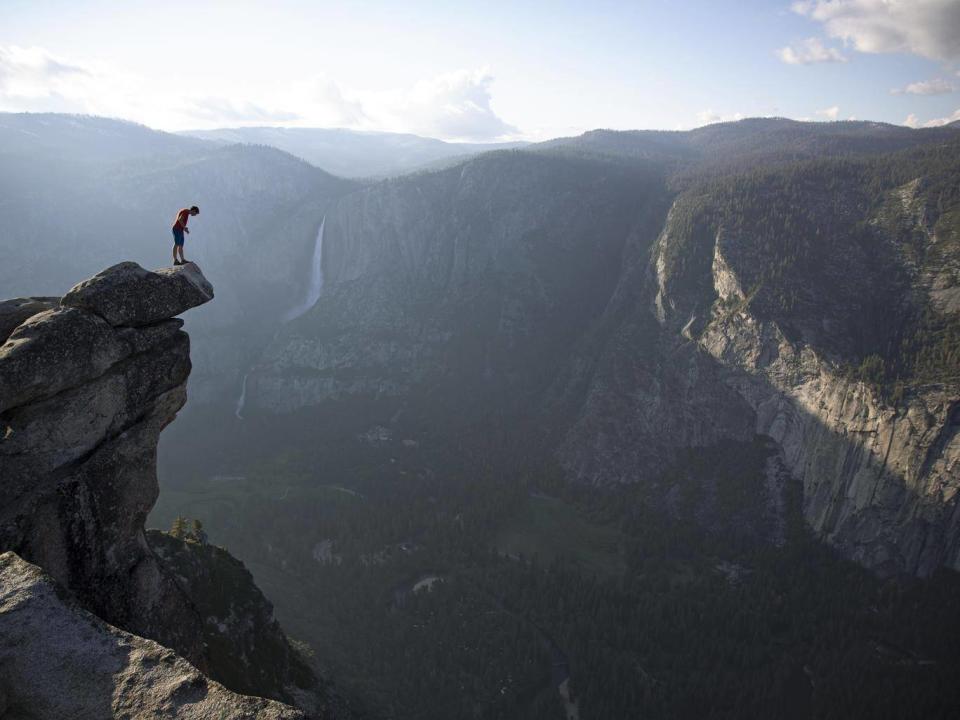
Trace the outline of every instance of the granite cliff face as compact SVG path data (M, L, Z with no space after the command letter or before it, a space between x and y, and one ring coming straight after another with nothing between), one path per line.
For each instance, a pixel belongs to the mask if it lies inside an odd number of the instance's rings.
M416 394L459 404L463 415L493 400L524 408L545 387L569 348L608 300L616 281L620 254L633 227L659 199L656 174L645 168L498 152L448 170L391 181L349 195L336 202L326 215L323 263L325 286L323 301L304 316L282 328L248 376L249 409L285 413L344 398L369 397L409 399Z
M189 339L174 316L212 299L214 291L195 264L149 272L133 263L121 263L74 287L62 299L35 298L0 302L0 428L0 551L6 551L3 566L6 628L2 666L10 669L0 683L8 707L17 708L25 718L63 717L56 702L36 702L38 694L57 686L58 677L37 672L39 666L79 684L89 668L92 684L76 698L97 696L109 707L110 695L98 695L118 668L112 657L140 655L137 667L157 666L141 677L132 666L116 677L113 713L119 713L155 680L170 683L169 714L158 712L149 717L200 717L178 709L180 687L190 687L185 696L206 696L207 681L197 670L249 691L285 699L293 697L283 682L259 683L257 645L264 631L256 622L236 630L233 645L251 648L250 656L232 662L228 672L224 653L212 653L201 605L191 597L191 590L149 544L143 521L157 499L156 451L159 434L185 403L190 364ZM52 621L73 629L104 649L63 646L63 666L49 658L35 668L30 652L41 652L43 642L35 640L19 655L15 637L24 623L47 626ZM292 710L260 712L271 704L245 700L218 687L211 691L224 711L240 717L293 717ZM292 652L274 622L270 640L290 668ZM239 589L263 601L247 574L238 584ZM306 694L315 683L306 668L299 679ZM99 656L103 666L86 668L81 664ZM162 691L154 688L150 700L161 700ZM175 654L135 635L170 648ZM53 648L59 641L45 635Z
M190 369L188 336L180 330L181 321L169 318L212 297L212 291L195 265L151 275L130 262L110 269L67 294L55 308L38 312L11 331L0 351L0 406L5 432L0 448L0 467L3 477L0 546L39 566L75 594L84 606L106 621L174 648L203 670L207 664L199 642L200 619L144 541L143 523L157 496L155 457L158 434L186 401L186 382ZM165 284L174 295L146 308L136 306L134 297L149 303L151 294L137 292L137 279Z
M949 301L957 286L956 268L960 252L955 208L941 198L940 209L929 211L920 190L928 181L920 177L870 202L856 180L840 189L804 189L804 200L817 208L824 238L798 250L761 240L765 229L752 220L735 223L711 206L717 199L680 197L654 250L655 285L654 312L663 325L691 338L725 370L722 380L753 408L756 433L769 436L781 446L786 466L803 485L803 511L809 526L846 555L882 573L909 572L926 577L942 565L960 570L960 385L949 342L957 311ZM922 326L933 326L932 340L924 339L920 363L909 356ZM891 367L898 381L864 378L866 368ZM777 272L763 272L777 262Z
M884 574L906 571L923 576L931 575L941 564L960 571L960 520L956 498L960 483L960 389L936 384L909 388L896 404L884 400L867 384L844 377L837 367L808 346L787 341L775 323L760 322L747 313L710 326L699 341L704 349L737 371L724 378L756 411L756 432L772 437L782 447L788 470L804 484L804 514L810 526L847 556Z

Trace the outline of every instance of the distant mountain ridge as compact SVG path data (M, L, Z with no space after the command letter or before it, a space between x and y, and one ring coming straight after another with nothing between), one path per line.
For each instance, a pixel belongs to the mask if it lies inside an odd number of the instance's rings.
M683 182L692 173L699 176L747 169L758 164L783 163L830 156L853 156L905 150L913 147L956 139L958 125L918 129L870 121L806 122L782 118L750 118L733 122L716 123L685 131L629 130L624 131L596 129L574 137L560 138L537 144L533 149L595 154L622 159L627 158L667 163Z
M167 156L178 157L214 149L216 145L196 139L159 131L130 121L96 116L49 113L0 113L0 157L28 157L32 160L45 157L71 162L81 161L102 164L125 161L134 157Z
M365 131L335 128L245 127L208 130L183 131L180 135L223 144L258 144L277 148L300 158L335 175L348 178L374 178L400 175L427 167L435 163L467 157L494 150L516 148L528 145L523 142L493 143L454 143L411 134Z

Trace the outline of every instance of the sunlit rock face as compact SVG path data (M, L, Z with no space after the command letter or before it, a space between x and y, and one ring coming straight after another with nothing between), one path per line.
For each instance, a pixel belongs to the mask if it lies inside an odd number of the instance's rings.
M956 495L960 482L960 402L956 389L933 384L910 388L895 405L884 401L863 383L843 377L811 348L787 341L774 323L761 323L742 317L711 326L701 340L703 347L723 361L746 372L726 379L756 408L757 432L771 436L782 446L787 465L804 486L804 514L809 524L848 556L885 574L906 570L926 577L942 564L960 570Z
M0 665L5 670L0 682L0 712L3 716L39 720L59 720L63 718L105 718L118 717L167 718L171 720L205 720L209 718L226 717L248 720L303 720L304 714L288 706L265 698L239 696L203 675L196 667L162 645L111 626L86 610L49 575L11 552L0 554Z
M906 572L927 576L943 565L960 570L960 516L956 497L960 484L960 388L948 363L938 377L905 378L896 392L884 392L854 376L852 369L866 353L861 348L897 346L885 338L925 311L950 322L949 295L956 286L960 247L948 213L927 212L915 192L924 184L920 178L876 201L879 210L865 210L864 189L853 186L827 201L823 189L809 191L809 205L833 203L868 228L859 239L836 231L822 243L810 245L808 266L798 263L764 277L761 268L784 262L773 247L765 251L748 225L736 235L720 224L689 222L684 230L669 221L654 250L655 286L654 311L661 323L679 333L694 326L697 345L727 371L721 377L755 411L756 432L771 437L781 446L786 466L803 485L803 512L810 527L849 557L883 574ZM689 199L681 198L671 215L690 215ZM835 216L823 211L824 226Z

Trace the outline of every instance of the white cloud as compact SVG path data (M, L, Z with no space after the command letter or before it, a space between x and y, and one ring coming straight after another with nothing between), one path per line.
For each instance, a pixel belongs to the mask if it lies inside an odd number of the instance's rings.
M839 106L834 106L816 111L816 114L825 118L830 121L836 121L839 115Z
M454 71L402 87L362 92L344 88L324 75L281 83L265 91L231 92L220 87L206 88L192 83L188 91L176 83L156 84L113 67L63 59L42 48L25 48L0 45L0 111L47 111L85 113L125 118L163 129L206 128L231 125L272 124L388 130L414 133L455 140L490 140L520 136L519 131L496 114L492 98L493 77L486 69Z
M214 98L207 97L190 100L183 105L184 113L202 120L245 124L250 123L261 123L288 122L298 120L300 116L296 113L280 110L266 108L254 103L241 101L234 101L222 98Z
M956 109L949 117L938 118L930 120L924 123L924 127L937 127L949 124L950 123L960 121L960 109Z
M780 49L777 54L784 63L795 65L801 65L830 62L846 62L847 58L837 49L824 46L819 39L811 37L801 42Z
M932 119L924 122L920 121L915 114L910 113L903 123L905 125L914 128L924 127L925 128L940 127L950 123L960 121L960 109L956 109L950 116Z
M347 97L336 82L325 79L317 83L315 98L335 116L334 124L346 126L352 126L359 125L368 120L361 101Z
M497 114L492 104L492 86L495 79L486 69L453 71L406 86L377 91L358 92L346 90L327 78L321 78L311 83L292 87L285 95L283 106L298 109L301 116L300 125L336 126L406 132L452 140L493 140L519 136L519 130L505 121Z
M743 113L736 113L723 115L714 111L711 108L697 113L698 126L702 126L722 122L731 122L740 120L744 118Z
M952 60L960 58L960 3L955 0L809 0L802 2L795 2L792 6L793 11L823 24L828 36L842 40L862 53L908 53L939 60Z
M369 117L362 99L344 90L335 81L324 75L314 77L286 84L278 88L264 104L272 108L285 108L297 116L296 125L307 126L360 128L369 126L376 121Z
M46 94L48 86L65 82L78 76L89 75L88 71L81 67L58 59L40 47L25 48L13 45L0 47L0 92L27 97L33 97Z
M921 95L925 96L946 94L954 92L955 88L953 84L941 78L937 78L929 81L920 81L911 83L904 87L891 90L891 94L906 94Z
M97 64L73 61L59 57L43 48L0 45L0 111L39 111L85 113L119 117L143 121L142 115L152 108L162 110L171 103L171 99L161 93L147 93L140 79L115 70L107 70Z
M0 100L6 98L17 99L21 102L41 105L45 108L61 105L67 106L71 104L71 99L75 94L74 89L90 77L90 72L86 69L58 58L40 47L28 47L10 46L0 46Z
M448 73L416 83L412 88L392 91L371 97L364 104L372 118L379 120L379 125L442 138L464 140L493 140L517 135L518 130L498 116L492 105L491 87L495 79L486 69L472 71L464 70Z

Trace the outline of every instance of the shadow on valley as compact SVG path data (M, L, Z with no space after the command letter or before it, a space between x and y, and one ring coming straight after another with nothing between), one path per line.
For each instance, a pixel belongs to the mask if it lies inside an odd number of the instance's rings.
M956 574L942 570L927 582L898 576L883 580L839 556L813 536L802 519L800 486L786 478L778 448L766 438L680 450L669 467L621 487L571 486L524 419L495 417L444 433L444 419L406 410L395 423L371 426L371 418L394 418L400 408L390 402L354 402L283 416L205 417L207 463L167 473L152 523L167 528L177 515L201 518L213 542L227 546L247 564L293 638L308 643L316 660L374 715L415 718L486 717L561 718L574 706L582 718L637 717L947 717L958 707L959 587ZM570 706L557 690L557 648L569 664ZM196 456L174 423L164 441Z

